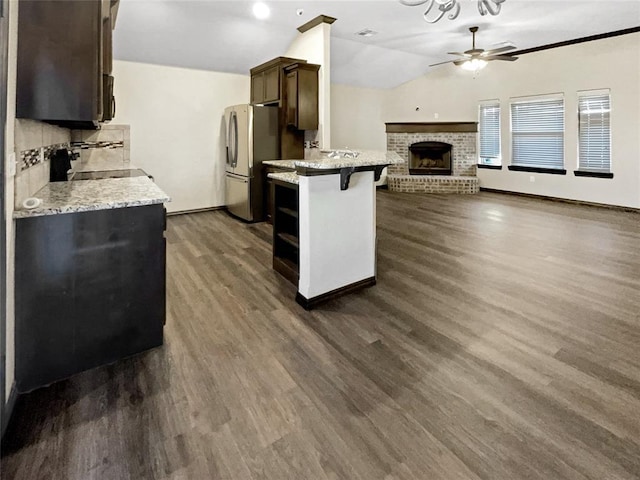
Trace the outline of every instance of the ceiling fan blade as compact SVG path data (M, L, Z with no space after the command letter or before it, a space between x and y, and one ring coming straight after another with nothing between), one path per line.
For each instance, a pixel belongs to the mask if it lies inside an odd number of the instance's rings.
M487 56L499 54L512 50L516 49L516 47L512 45L508 45L510 46L505 46L489 50L487 50L481 54L483 55L481 56Z
M453 55L461 56L466 57L471 57L471 55L467 53L457 52L447 52L448 54Z
M514 61L518 59L519 57L512 56L506 55L494 55L487 57L483 57L484 60L489 61L497 60L504 61Z
M450 61L446 61L433 64L429 65L429 67L437 66L450 63L458 62L458 60L448 60Z

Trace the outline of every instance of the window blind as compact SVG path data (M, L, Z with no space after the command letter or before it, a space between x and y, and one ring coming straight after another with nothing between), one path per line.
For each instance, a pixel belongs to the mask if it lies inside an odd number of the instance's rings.
M536 100L511 103L512 162L516 166L534 167L550 169L564 169L564 98L554 97Z
M611 172L611 146L610 123L610 95L606 93L595 95L585 95L579 97L579 170L601 172Z
M500 106L498 102L493 103L480 104L479 119L479 156L481 164L490 164L495 165L500 164L501 157L500 153Z

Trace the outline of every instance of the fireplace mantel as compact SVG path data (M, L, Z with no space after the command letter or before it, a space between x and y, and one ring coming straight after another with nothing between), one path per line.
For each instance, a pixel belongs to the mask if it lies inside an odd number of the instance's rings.
M386 127L386 133L477 133L478 122L408 122L406 123L385 123Z

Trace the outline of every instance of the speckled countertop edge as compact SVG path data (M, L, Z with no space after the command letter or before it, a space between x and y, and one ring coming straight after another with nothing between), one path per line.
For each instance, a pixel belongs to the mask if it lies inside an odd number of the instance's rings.
M263 161L262 164L283 168L288 168L293 170L297 167L320 169L330 169L354 167L383 165L390 164L400 164L405 162L396 152L374 151L368 151L358 151L358 157L354 158L330 158L320 152L314 152L312 156L306 159L284 160L275 160Z
M261 162L265 165L273 166L286 169L295 170L296 166L296 162L300 161L304 161L302 160L268 160Z
M268 174L268 177L274 179L293 184L299 184L299 175L294 172L282 172L280 173L272 173Z
M14 219L61 214L140 206L169 202L170 198L148 177L142 177L117 178L49 183L33 196L42 200L41 206L34 209L23 209L20 204L13 214Z
M316 158L311 158L303 160L294 160L296 167L301 167L315 169L331 169L368 166L399 164L404 163L404 160L395 152L371 151L359 151L358 157L354 158L330 158L323 156Z

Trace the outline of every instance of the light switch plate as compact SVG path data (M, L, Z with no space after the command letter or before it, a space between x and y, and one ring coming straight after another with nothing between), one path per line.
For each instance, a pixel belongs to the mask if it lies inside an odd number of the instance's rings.
M17 167L16 156L15 152L12 152L9 156L7 160L7 168L6 172L8 177L11 177L16 175Z

